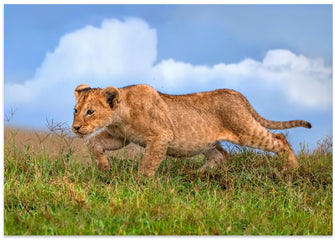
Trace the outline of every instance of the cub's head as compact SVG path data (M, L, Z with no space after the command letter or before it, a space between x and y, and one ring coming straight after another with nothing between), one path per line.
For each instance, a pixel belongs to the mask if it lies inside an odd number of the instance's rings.
M117 88L113 87L108 87L104 89L96 88L91 89L88 85L82 84L76 88L74 92L77 102L74 108L74 118L72 128L73 132L78 136L81 137L88 135L99 129L109 125L112 123L115 111L118 107L120 100L120 92Z

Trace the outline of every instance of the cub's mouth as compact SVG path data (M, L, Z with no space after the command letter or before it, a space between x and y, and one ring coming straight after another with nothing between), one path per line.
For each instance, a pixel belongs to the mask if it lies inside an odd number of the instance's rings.
M82 138L86 136L86 135L76 131L73 133L75 133L77 137Z
M80 138L84 138L84 137L89 135L93 132L87 130L80 127L72 126L72 130L76 135L76 136Z

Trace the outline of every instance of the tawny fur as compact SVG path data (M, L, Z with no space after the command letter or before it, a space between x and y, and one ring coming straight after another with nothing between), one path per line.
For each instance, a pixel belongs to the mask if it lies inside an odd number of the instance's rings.
M113 87L103 89L97 88L91 89L88 85L81 84L74 90L77 101L75 108L74 119L72 129L80 137L89 135L103 127L103 130L91 137L88 144L91 152L94 156L100 169L108 170L110 165L103 151L119 149L132 142L145 147L145 153L139 167L139 172L152 177L166 154L175 157L190 157L202 153L206 156L207 161L201 170L208 168L219 167L227 160L228 154L220 145L220 141L227 141L238 144L286 155L286 168L291 169L299 166L291 148L283 134L275 134L270 132L265 128L276 129L283 129L295 127L303 127L310 128L311 124L305 121L299 120L282 122L270 121L263 118L253 109L246 98L237 91L226 89L220 89L212 91L185 95L170 95L161 93L147 85L136 85L118 89Z

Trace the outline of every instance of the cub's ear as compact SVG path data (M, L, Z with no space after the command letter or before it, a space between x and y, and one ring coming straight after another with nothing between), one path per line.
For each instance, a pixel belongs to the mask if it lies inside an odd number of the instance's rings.
M81 84L77 86L74 92L76 99L77 101L79 98L81 90L82 91L91 89L88 85L84 84Z
M102 90L102 91L106 99L106 101L112 109L113 108L120 102L120 93L119 89L118 89L114 87L108 87Z

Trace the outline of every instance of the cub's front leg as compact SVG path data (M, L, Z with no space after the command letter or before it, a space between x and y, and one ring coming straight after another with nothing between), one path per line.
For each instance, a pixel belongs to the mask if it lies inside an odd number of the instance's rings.
M142 160L139 166L139 173L145 175L149 177L153 177L156 171L163 159L166 154L168 146L170 139L167 135L159 136L152 138L151 139L147 141L145 152Z
M128 144L128 142L126 142L122 139L114 136L110 134L107 130L102 130L104 131L99 132L89 139L88 144L87 144L90 152L94 157L96 162L99 169L100 170L110 170L110 164L107 158L104 153L107 150L116 150L121 148Z

